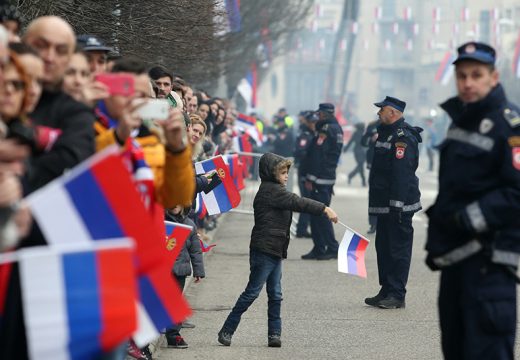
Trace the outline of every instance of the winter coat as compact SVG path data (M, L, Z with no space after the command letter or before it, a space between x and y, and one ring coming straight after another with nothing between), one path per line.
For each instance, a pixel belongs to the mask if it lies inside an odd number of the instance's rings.
M253 203L255 224L252 230L250 248L281 258L286 258L290 235L290 228L292 217L292 211L308 213L315 215L324 215L325 204L306 198L302 198L295 194L290 192L281 184L277 180L274 171L276 165L286 159L272 153L266 153L261 158L259 164L259 172L261 180L260 186Z
M202 251L200 241L196 231L196 227L192 220L185 216L181 215L174 215L166 211L165 220L180 223L194 227L183 246L175 262L175 263L171 273L177 276L188 276L192 274L192 267L193 269L193 276L204 278L205 274Z

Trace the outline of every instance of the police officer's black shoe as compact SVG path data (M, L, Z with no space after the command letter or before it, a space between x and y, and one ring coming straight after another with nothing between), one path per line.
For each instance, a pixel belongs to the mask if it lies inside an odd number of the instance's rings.
M371 227L367 230L367 234L372 234L376 232L376 227L374 226L369 226Z
M379 301L377 306L380 308L387 309L392 309L405 308L405 300L400 300L394 297L390 296Z
M296 237L301 238L312 238L312 236L310 232L306 231L307 232L298 233L297 232Z
M316 254L312 251L308 253L301 256L302 259L305 260L316 260L317 258Z
M317 255L316 258L318 260L326 260L337 259L337 252L325 252L327 253Z
M380 293L377 294L377 295L373 297L369 297L365 298L365 304L376 307L378 307L379 302L385 298L385 296Z

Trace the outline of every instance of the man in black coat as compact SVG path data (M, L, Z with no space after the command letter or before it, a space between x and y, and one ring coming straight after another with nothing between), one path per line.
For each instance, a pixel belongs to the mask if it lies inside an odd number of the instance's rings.
M441 271L438 305L440 322L442 348L445 359L514 359L515 338L517 323L517 272L520 250L520 109L509 101L499 81L499 75L495 67L495 50L487 44L470 42L458 47L458 58L454 61L458 96L449 99L441 105L452 120L445 141L440 145L439 192L434 205L427 210L429 223L426 249L428 253L427 262L431 269Z
M420 134L422 129L413 127L406 123L403 116L406 103L393 97L386 97L384 101L374 104L381 109L377 112L381 122L377 130L378 138L375 144L375 152L369 179L370 186L369 193L369 214L378 216L375 246L376 246L379 281L381 288L377 295L365 299L365 304L387 309L392 309L405 307L406 286L408 278L412 252L413 236L412 220L414 213L421 209L419 185L419 181L415 173L418 166L419 153L418 145L422 140Z

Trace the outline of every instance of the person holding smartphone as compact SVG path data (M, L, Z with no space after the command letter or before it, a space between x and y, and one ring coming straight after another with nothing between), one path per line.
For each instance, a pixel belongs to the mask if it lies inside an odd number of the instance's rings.
M97 103L96 110L97 120L95 124L96 136L96 150L98 151L114 143L129 147L133 151L137 151L133 145L137 143L144 154L144 159L153 172L153 189L148 189L144 196L155 199L167 209L179 204L191 204L195 188L194 175L191 160L191 147L187 142L183 114L177 109L169 109L167 119L154 121L162 129L162 137L143 124L143 119L139 114L139 109L146 107L147 100L151 97L150 79L146 70L145 64L135 59L122 59L116 61L110 74L116 83L122 84L118 90L126 91L130 88L134 90L130 95L112 91L111 97Z

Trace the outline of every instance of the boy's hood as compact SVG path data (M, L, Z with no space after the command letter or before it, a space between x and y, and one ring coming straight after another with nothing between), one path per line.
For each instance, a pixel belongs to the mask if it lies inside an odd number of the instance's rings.
M271 153L266 153L260 158L259 165L259 174L262 181L278 182L277 177L276 179L275 169L278 164L286 159L284 157Z

